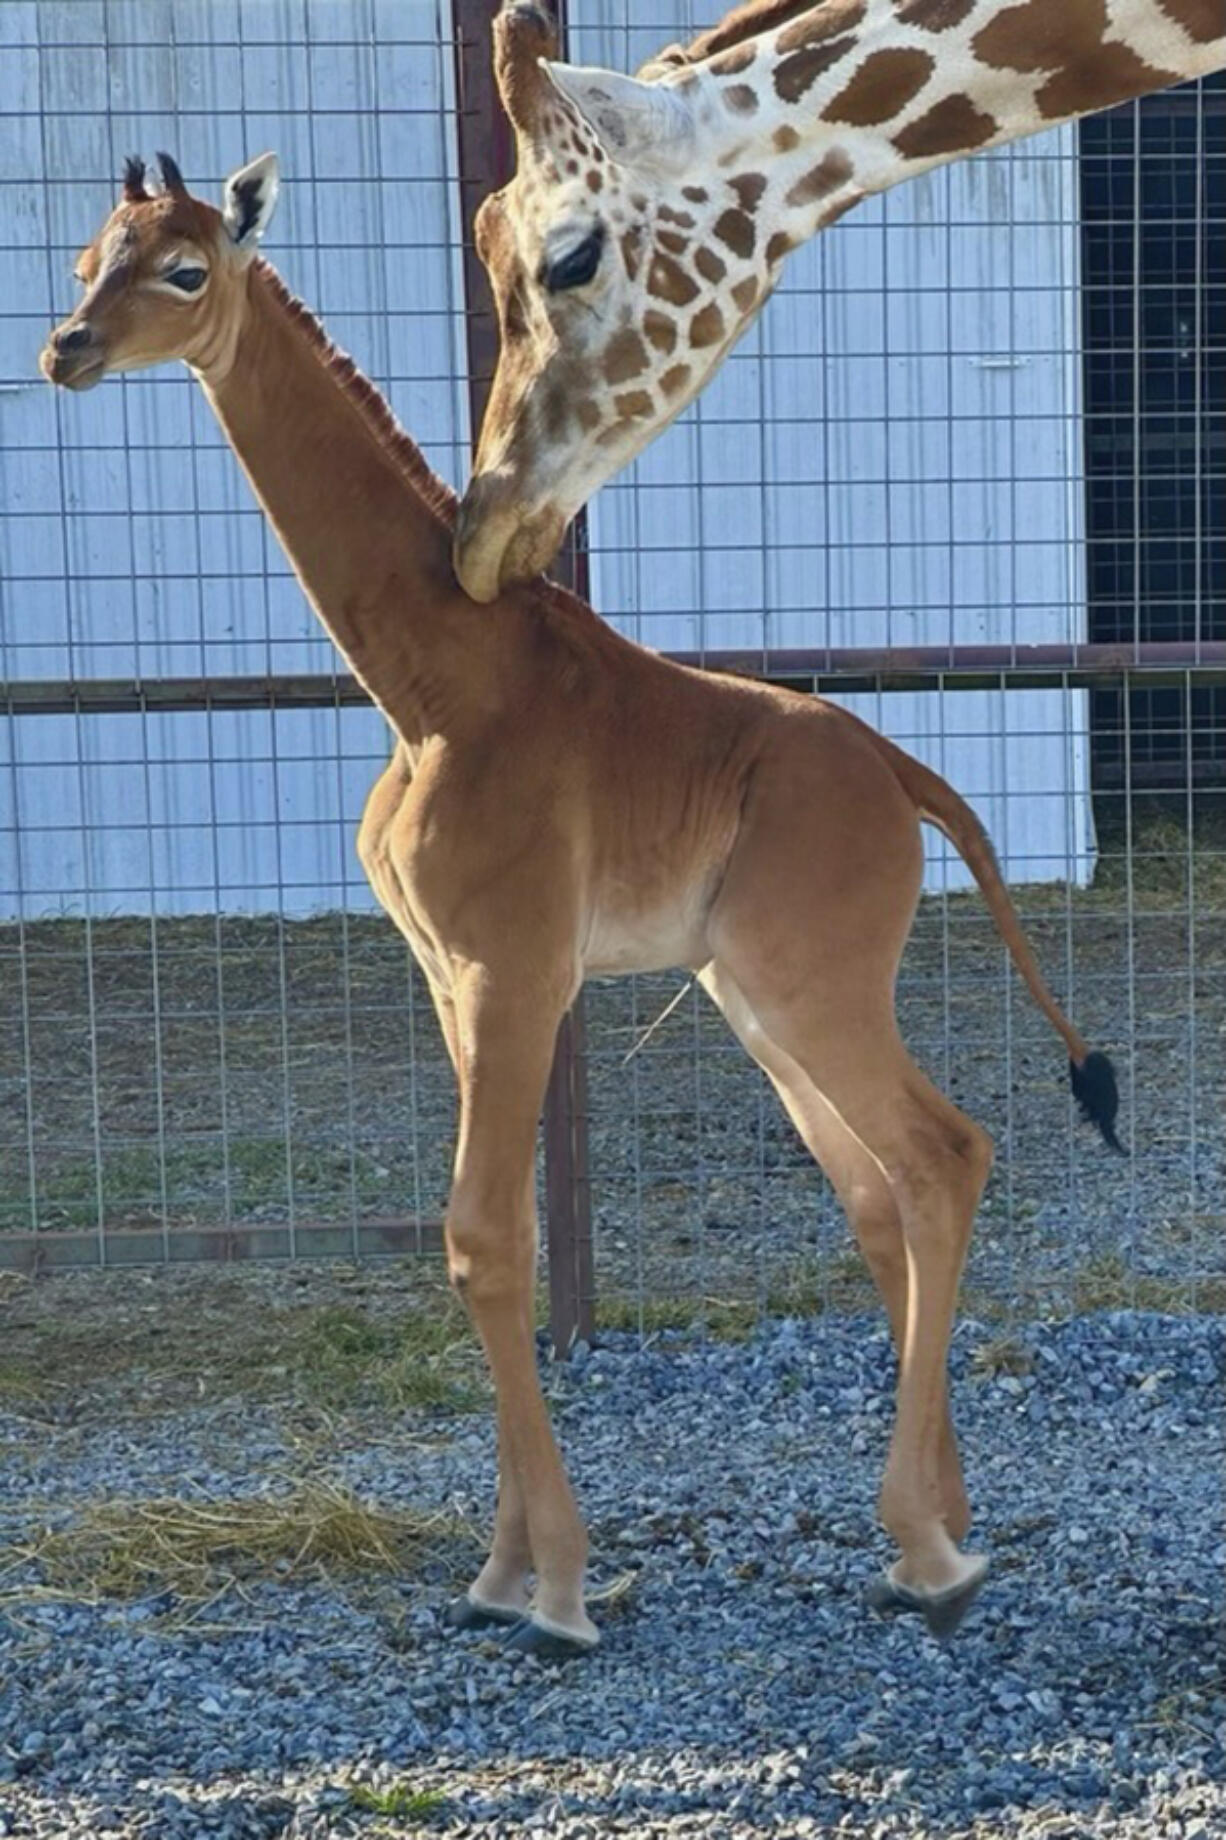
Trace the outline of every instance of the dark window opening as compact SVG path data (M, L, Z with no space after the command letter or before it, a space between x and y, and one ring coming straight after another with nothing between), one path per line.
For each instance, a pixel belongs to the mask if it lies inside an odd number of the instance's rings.
M1080 128L1089 639L1117 643L1226 639L1226 72L1088 119ZM1189 766L1198 781L1226 778L1226 688L1134 689L1125 720L1122 691L1093 693L1093 772L1096 786L1121 785L1129 767L1133 784L1156 788L1186 783Z

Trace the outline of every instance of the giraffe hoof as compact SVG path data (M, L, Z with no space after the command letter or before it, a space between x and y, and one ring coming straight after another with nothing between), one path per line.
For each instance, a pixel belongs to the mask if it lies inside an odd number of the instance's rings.
M511 1608L482 1604L466 1593L452 1599L444 1608L443 1619L448 1628L459 1631L478 1631L496 1627L512 1628L522 1620L522 1612Z
M565 1660L580 1657L592 1653L599 1643L599 1635L594 1631L591 1639L586 1639L546 1625L530 1616L520 1619L503 1640L503 1648L518 1654L534 1656L546 1660Z
M965 1579L945 1591L938 1593L922 1593L894 1581L887 1572L873 1580L864 1594L869 1607L879 1614L917 1614L922 1616L931 1634L938 1640L945 1641L953 1635L978 1595L987 1576L988 1560L979 1560Z

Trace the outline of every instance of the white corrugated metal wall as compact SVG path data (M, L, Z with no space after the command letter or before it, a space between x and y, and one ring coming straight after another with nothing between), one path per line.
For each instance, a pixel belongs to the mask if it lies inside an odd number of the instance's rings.
M92 678L330 670L333 660L191 379L170 371L111 381L87 398L60 398L36 377L36 351L72 298L71 259L108 209L124 154L168 146L198 189L270 145L282 155L285 189L267 252L384 390L437 469L458 481L467 449L450 42L445 0L10 0L0 8L0 190L6 279L0 304L0 677ZM1084 636L1075 161L1072 138L1058 136L938 174L860 210L791 259L786 283L712 390L593 510L594 600L623 628L663 648L1070 639ZM334 711L21 718L0 725L0 914L311 910L371 904L351 842L365 793L387 750L382 720L371 712ZM848 700L956 780L989 821L1013 879L1086 878L1092 862L1084 695L962 693ZM673 0L583 0L572 6L573 56L627 66L707 19ZM958 884L935 843L931 880Z

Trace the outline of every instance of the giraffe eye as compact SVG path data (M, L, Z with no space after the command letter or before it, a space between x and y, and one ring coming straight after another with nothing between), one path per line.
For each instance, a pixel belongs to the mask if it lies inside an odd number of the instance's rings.
M604 240L604 228L599 224L586 239L555 259L547 259L542 266L540 279L551 294L582 286L591 281L599 266Z

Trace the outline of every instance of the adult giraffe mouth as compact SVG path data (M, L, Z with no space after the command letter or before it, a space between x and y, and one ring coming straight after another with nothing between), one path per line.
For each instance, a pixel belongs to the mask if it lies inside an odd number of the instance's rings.
M488 605L507 587L530 580L549 566L559 550L567 519L565 512L549 504L532 511L507 500L504 488L491 476L474 476L459 507L453 546L453 565L459 583L471 600Z

